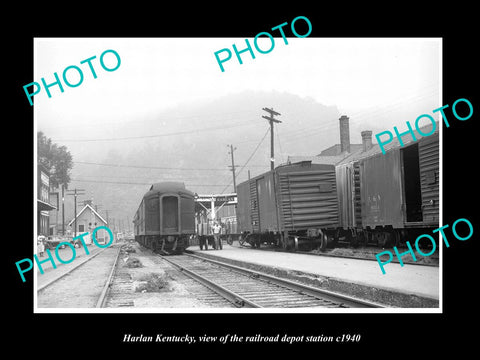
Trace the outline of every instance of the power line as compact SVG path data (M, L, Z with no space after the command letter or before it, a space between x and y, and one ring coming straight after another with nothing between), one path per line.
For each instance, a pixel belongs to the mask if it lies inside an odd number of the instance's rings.
M89 178L97 179L100 178L106 180L112 179L115 180L134 180L139 181L154 182L159 181L159 177L163 181L174 181L180 177L178 176L167 176L168 174L163 174L159 176L152 175L143 177L144 176L120 176L114 175L110 176L101 174L101 176L98 173L93 175L80 173L82 174L74 174L83 177L81 178L86 180ZM182 174L181 177L184 180L196 180L200 181L204 179L209 179L211 176L211 174L204 174L198 175L186 176Z
M197 133L207 131L212 131L228 129L242 126L251 125L251 120L245 121L221 127L217 126L210 127L199 129L194 129L174 132L152 135L132 136L126 137L110 138L88 139L53 139L57 142L86 142L109 141L131 140L138 139L154 138L161 137Z
M281 146L279 133L278 128L279 127L275 128L277 137L278 144L280 152L280 156L282 160L282 164L284 162L283 151Z
M91 162L73 161L73 163L78 164L98 165L99 166L121 167L132 168L152 169L169 170L181 170L202 171L226 171L229 169L207 168L178 168L168 167L146 166L135 165L117 164L97 163Z
M71 178L71 181L83 182L100 183L116 184L135 185L150 185L153 183L151 182L145 182L147 183L139 182L116 182L112 181L96 180L76 179ZM210 187L219 186L223 186L226 184L186 184L186 186L206 186Z
M255 154L258 149L263 142L270 130L270 128L267 128L267 130L264 135L260 141L257 145L253 152L247 160L246 162L240 169L236 174L237 178L238 176ZM226 189L232 184L233 180L222 190L221 194L223 194Z
M240 169L237 173L237 177L238 176L255 154L258 149L263 142L269 132L270 129L268 128L266 132L258 144L253 152L247 160L246 162Z
M178 168L168 167L146 166L135 165L119 164L115 164L99 163L91 162L77 161L73 161L74 164L90 165L105 166L115 167L136 168L146 169L171 170L196 171L228 171L228 169L210 168ZM250 165L250 167L255 167L262 168L266 165ZM238 167L239 165L235 165Z
M237 111L231 111L224 113L218 113L218 112L207 114L196 115L182 116L178 116L162 115L158 117L158 122L164 121L168 121L190 119L195 118L199 119L205 118L210 119L226 115L239 114L253 114L257 112L250 110L241 110ZM85 128L92 127L98 128L98 126L105 126L118 125L119 123L117 119L113 121L97 121L91 124L85 124L85 123L73 125L71 124L60 126L62 125L57 124L53 126L56 129L67 128L71 129L77 127ZM123 123L124 125L128 125L134 122L136 126L143 125L143 123L148 123L152 121L152 119L148 117L144 119L140 119L130 120ZM229 120L241 118L239 117L229 117ZM225 122L223 119L219 121L223 123ZM49 127L47 124L46 126L48 129Z

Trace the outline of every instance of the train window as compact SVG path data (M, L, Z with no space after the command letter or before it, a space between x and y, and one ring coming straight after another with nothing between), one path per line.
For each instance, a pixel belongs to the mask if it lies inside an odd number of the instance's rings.
M148 199L147 204L147 210L153 212L159 211L158 210L158 199L156 198L150 198L152 199Z
M175 196L164 196L162 199L162 217L163 231L165 232L174 231L178 231L178 198Z

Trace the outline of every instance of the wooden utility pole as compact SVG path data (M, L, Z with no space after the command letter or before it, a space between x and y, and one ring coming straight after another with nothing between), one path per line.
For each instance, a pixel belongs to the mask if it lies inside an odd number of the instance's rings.
M236 148L233 148L233 145L226 145L230 147L231 161L232 162L231 169L233 176L233 181L234 193L236 193L236 180L235 167L236 167L234 163L234 150L236 150Z
M74 190L67 190L67 192L71 192L66 194L69 195L73 195L74 197L74 237L76 237L77 231L77 196L81 195L85 195L85 189L79 189L75 188Z
M64 201L65 193L64 194L65 187L64 189L64 184L62 184L62 235L65 236L65 214Z
M273 108L270 109L266 108L261 109L269 113L270 114L269 118L268 116L262 116L263 118L268 120L270 124L271 142L271 157L270 162L271 166L271 170L274 170L274 123L281 123L282 121L275 119L274 116L278 116L282 114L279 113L274 111Z
M111 209L106 209L104 210L106 214L106 221L108 226L110 227L111 225L109 223L109 217L108 213L110 210Z

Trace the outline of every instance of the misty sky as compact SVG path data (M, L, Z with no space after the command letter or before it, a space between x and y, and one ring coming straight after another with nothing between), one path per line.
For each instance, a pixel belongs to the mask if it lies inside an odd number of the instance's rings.
M111 208L110 216L127 220L132 217L141 196L148 188L148 183L176 178L186 183L187 187L200 193L232 192L229 154L226 145L225 131L241 129L247 138L228 138L236 147L236 164L246 164L251 155L249 166L254 176L269 169L269 139L259 143L269 124L260 117L264 114L259 106L243 106L232 115L229 109L217 109L215 99L245 91L288 93L327 106L332 106L350 117L351 143L360 143L360 130L370 129L375 133L398 126L401 130L407 120L413 123L418 116L441 106L441 39L400 39L288 38L288 46L279 38L275 38L275 47L269 54L260 54L254 49L256 58L252 59L248 52L242 54L243 64L239 64L234 54L221 71L213 52L235 45L242 50L245 38L37 38L34 42L34 81L41 83L42 76L48 84L54 82L54 71L61 78L65 67L72 65L80 66L84 74L83 83L74 89L65 85L63 94L56 85L50 88L53 97L48 98L44 89L34 98L35 131L41 130L57 144L66 145L75 160L70 187L86 188L86 198L93 198L105 208ZM325 119L320 116L313 124L303 125L305 106L281 116L284 123L276 129L276 166L289 155L316 155L325 147L339 142L337 136L321 137L327 129L331 135L338 132L338 118ZM116 162L123 162L151 166L182 166L186 168L169 171L105 167L81 162L89 161L97 163ZM103 71L99 61L100 55L111 48L121 56L121 65L115 72ZM133 135L142 137L160 133L177 133L190 129L192 125L203 132L170 137L144 138L137 140L119 140L115 138ZM194 149L197 141L209 141L211 150L198 143L205 161L198 162L198 156L189 160L185 146ZM149 148L167 142L173 144L160 158L149 156ZM96 55L92 63L98 76L94 80L88 65L79 62ZM108 67L117 65L113 54L104 58ZM219 171L192 171L188 168L216 167ZM259 42L260 49L268 49L271 41L266 38ZM73 83L79 82L74 71L70 71L67 78ZM246 168L237 179L237 184L248 176ZM190 112L196 106L202 106L202 115ZM116 139L111 141L83 141L102 138ZM288 107L278 103L280 113ZM224 132L215 131L216 126L225 128ZM117 195L119 191L125 192L123 198ZM67 217L72 206L67 204Z
M412 116L431 111L438 102L441 70L441 41L437 39L398 39L288 38L289 45L285 45L282 38L275 38L275 48L268 55L256 52L253 60L248 52L241 55L244 62L241 66L235 57L224 63L225 72L221 72L214 55L215 51L235 44L241 50L246 39L238 38L154 38L150 39L134 38L62 38L58 39L36 38L35 43L35 69L33 81L39 82L43 76L48 84L54 81L53 72L57 72L60 78L64 68L70 65L78 65L84 72L83 84L75 88L65 86L65 92L61 94L57 86L51 88L52 98L48 98L43 88L35 98L35 110L38 128L55 140L61 140L71 136L98 135L91 132L93 125L101 132L116 124L135 120L181 104L189 104L248 89L285 91L304 97L309 97L324 105L335 105L343 113L348 113L352 122L370 120L377 111L411 110ZM109 48L119 52L122 64L115 72L105 72L99 64L100 54ZM93 79L87 64L80 65L80 61L95 55L97 59L92 61L99 78ZM259 42L260 48L268 48L270 40L266 38ZM75 81L75 70L68 74Z
M52 97L48 98L44 88L34 99L35 130L41 130L57 144L66 145L74 160L71 187L86 188L88 196L121 213L112 215L127 218L133 214L139 198L148 188L148 183L173 179L184 181L191 190L201 193L231 192L230 156L226 145L233 142L236 147L236 164L248 164L249 168L239 172L236 184L247 179L247 169L255 176L269 169L269 138L265 139L268 123L262 119L262 106L243 106L232 115L229 108L218 110L215 99L245 91L288 93L322 105L331 106L350 117L351 143L361 143L360 130L370 129L374 134L398 126L401 130L407 120L413 123L418 116L441 106L441 39L406 39L288 38L288 45L280 38L275 38L275 47L269 54L260 54L254 49L256 58L252 59L248 51L242 54L243 64L239 64L234 54L221 71L213 52L236 45L243 50L245 38L37 38L34 42L34 81L41 83L42 76L48 84L54 82L54 71L61 78L65 67L72 65L80 66L84 74L83 83L74 89L65 85L63 94L56 85L50 88ZM278 104L277 111L289 110L290 114L282 113L283 125L276 128L276 165L286 161L288 155L314 155L337 142L338 116L324 119L321 115L314 124L302 122L306 115L304 105L297 109ZM121 66L111 73L103 70L99 61L100 55L109 48L120 54ZM174 166L185 168L169 171L104 167L82 161L99 163L119 162L125 165ZM130 205L114 204L116 184L125 191ZM149 150L168 141L172 143L160 158L149 156ZM178 133L193 128L202 132L169 137L147 138L151 134ZM96 55L92 62L97 76L94 80L88 65L79 62ZM202 149L200 156L189 158L186 147ZM108 67L116 66L116 60L111 53L104 58ZM261 49L267 49L271 46L267 37L258 42ZM73 83L79 82L76 72L70 70L67 78ZM220 171L206 172L192 169L212 167ZM126 136L140 136L139 140L116 140ZM243 138L233 137L237 128L242 130ZM202 114L192 113L196 106L201 106ZM197 141L208 141L211 147L207 147ZM108 137L114 141L96 141ZM223 133L213 129L224 128ZM225 131L230 132L228 140Z

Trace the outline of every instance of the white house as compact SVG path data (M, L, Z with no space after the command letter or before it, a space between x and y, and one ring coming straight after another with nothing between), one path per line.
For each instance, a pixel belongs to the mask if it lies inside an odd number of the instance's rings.
M79 212L76 217L76 230L77 236L84 233L88 232L88 235L84 236L83 238L86 244L92 244L92 233L94 229L100 226L108 226L107 222L90 204L86 204ZM105 244L110 241L110 237L108 233L105 229L100 229L96 231L95 236L96 239L99 244ZM68 226L72 227L72 233L76 232L75 231L75 218L68 223Z

